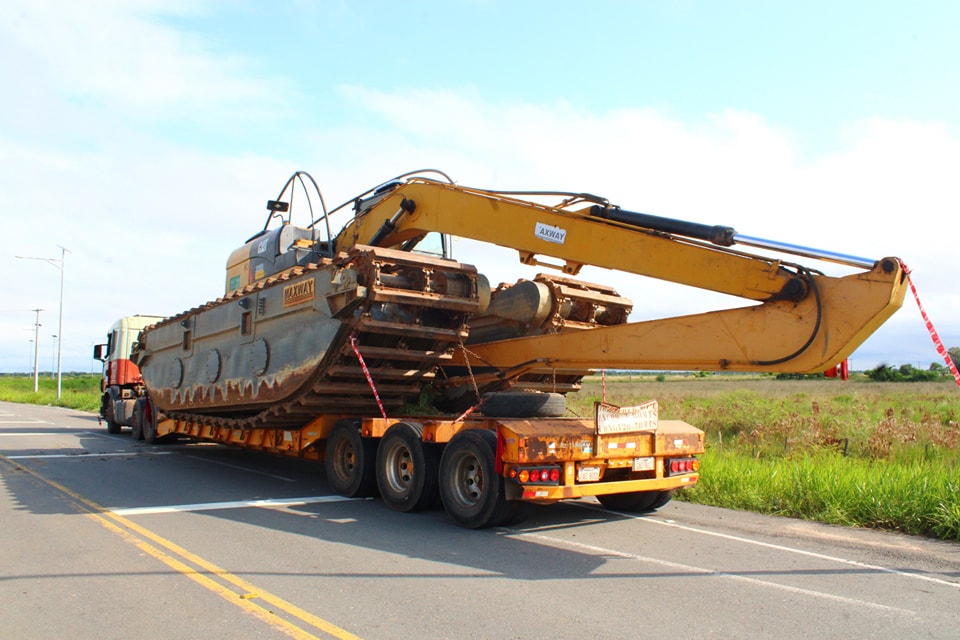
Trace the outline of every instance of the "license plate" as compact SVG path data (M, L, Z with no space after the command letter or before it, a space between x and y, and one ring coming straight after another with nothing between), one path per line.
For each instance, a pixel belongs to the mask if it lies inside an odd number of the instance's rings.
M649 471L655 469L655 464L654 457L639 457L634 459L632 469L634 471Z
M595 482L600 480L600 467L592 466L586 466L584 467L580 467L577 472L577 478L578 482Z

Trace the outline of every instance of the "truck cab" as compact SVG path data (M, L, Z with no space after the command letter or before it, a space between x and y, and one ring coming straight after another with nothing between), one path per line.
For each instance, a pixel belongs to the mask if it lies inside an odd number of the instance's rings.
M107 335L107 342L95 345L93 357L103 363L103 374L101 382L101 395L100 418L107 423L107 431L112 434L120 433L122 426L134 427L135 410L138 399L144 396L145 389L139 367L129 359L133 348L142 329L164 319L158 316L137 315L121 318L112 325Z

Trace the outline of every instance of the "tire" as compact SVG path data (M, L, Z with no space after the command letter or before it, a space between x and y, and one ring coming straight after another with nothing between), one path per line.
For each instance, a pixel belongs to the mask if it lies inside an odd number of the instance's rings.
M115 421L115 417L112 398L108 395L103 397L102 402L104 419L106 423L107 434L116 435L121 433L122 426Z
M565 395L557 393L547 393L532 391L505 391L485 394L479 411L484 415L490 417L510 418L557 417L563 416L566 411Z
M337 494L347 497L368 497L375 496L377 492L377 480L375 471L377 442L369 438L362 438L356 421L342 420L335 424L326 443L325 456L325 467L327 480L331 487Z
M180 436L174 433L169 433L160 437L157 432L157 425L166 418L149 399L143 399L142 404L138 402L141 407L143 419L141 420L143 440L148 444L166 444L176 442Z
M516 523L520 502L505 500L504 478L495 471L496 436L494 432L481 429L470 429L457 433L446 446L441 459L439 476L440 490L443 505L450 518L464 528L477 529L495 526L507 522Z
M141 435L144 442L151 445L160 443L160 439L157 435L157 431L156 427L157 423L157 419L155 411L143 412L143 418L140 423L141 425ZM141 405L138 401L137 406Z
M144 411L145 399L138 399L134 406L131 424L131 439L136 442L143 439Z
M376 469L377 483L382 500L392 509L402 512L409 512L435 507L439 502L439 486L438 482L439 456L438 445L422 442L422 425L414 423L397 423L390 427L383 436L378 447Z
M637 513L652 512L667 504L672 498L676 490L663 490L659 491L636 492L604 495L597 496L600 503L605 507L613 510Z

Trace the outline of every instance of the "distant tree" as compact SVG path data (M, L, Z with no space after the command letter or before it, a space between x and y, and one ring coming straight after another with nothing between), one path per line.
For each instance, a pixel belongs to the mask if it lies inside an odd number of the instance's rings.
M951 358L955 366L960 366L960 347L952 347L948 349L948 354Z
M863 372L871 379L877 381L902 382L910 381L915 382L919 382L936 380L941 377L941 373L932 366L929 370L918 369L909 364L905 364L898 367L892 367L883 363L874 369Z
M865 374L871 379L877 381L892 381L898 379L899 375L896 370L885 364L879 364L876 368L865 371Z
M936 362L932 362L929 367L929 371L935 372L940 375L944 374L946 370L946 366L944 364Z

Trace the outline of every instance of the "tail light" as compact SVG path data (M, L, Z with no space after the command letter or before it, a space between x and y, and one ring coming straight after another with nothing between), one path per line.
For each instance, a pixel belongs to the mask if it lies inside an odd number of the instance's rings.
M671 476L697 472L700 467L700 461L696 458L677 458L668 460L665 466L666 475Z
M510 471L510 477L514 478L521 484L558 485L561 477L561 471L559 466L553 465L544 467L528 467L512 468Z

